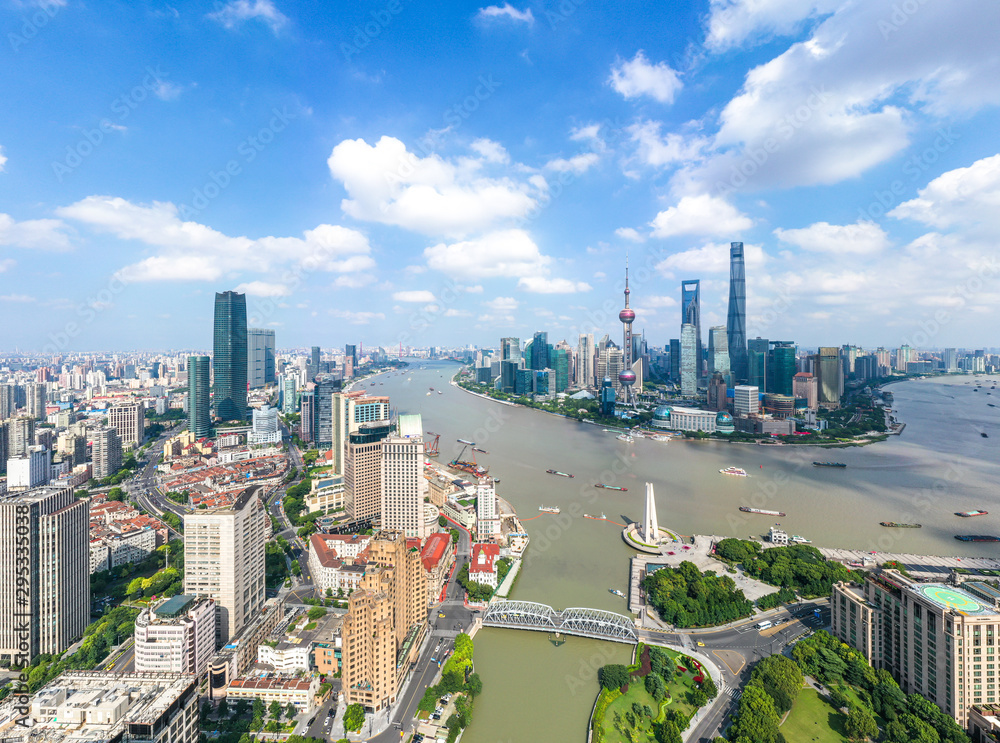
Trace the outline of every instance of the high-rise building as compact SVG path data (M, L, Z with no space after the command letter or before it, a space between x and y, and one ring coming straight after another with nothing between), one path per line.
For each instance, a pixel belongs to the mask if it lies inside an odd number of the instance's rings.
M734 414L739 417L740 416L746 417L759 415L760 411L759 399L760 395L760 391L758 387L754 385L736 385L734 389Z
M916 355L911 347L905 344L897 349L896 355L895 370L901 373L906 373L908 364L912 361L916 361Z
M550 367L549 356L549 346L547 338L547 332L541 331L535 332L531 343L530 362L530 368L536 370L545 369Z
M697 395L697 330L694 324L686 323L681 328L680 378L681 394L686 397L691 397Z
M335 395L342 389L342 379L326 376L318 378L314 388L315 397L313 434L316 445L321 448L332 447L334 440Z
M579 335L577 358L576 373L576 386L583 388L595 386L594 371L595 373L595 360L594 337L592 333L588 333Z
M958 370L958 360L956 348L945 348L943 355L943 364L945 372L953 372Z
M368 519L379 515L381 509L382 443L392 432L392 422L387 420L361 424L355 432L350 433L345 447L343 468L345 507L347 514L354 520Z
M216 635L216 605L214 599L193 595L181 594L161 601L144 609L135 620L135 671L142 673L185 673L199 676L206 670L209 662L215 651Z
M618 394L620 390L620 374L623 370L623 357L622 350L613 343L609 341L598 353L597 370L597 377L602 379L607 378L611 379L614 391Z
M709 410L718 411L724 411L728 409L727 388L727 384L721 372L716 371L712 375L708 383L707 396L707 406Z
M424 500L428 493L428 481L423 477L424 444L422 436L421 415L401 415L399 419L400 435L391 435L381 441L381 528L401 531L409 538L425 539L431 532L424 518ZM436 527L436 520L431 524Z
M603 379L599 395L600 414L605 417L612 417L615 413L616 394L613 385L612 378L605 376Z
M87 499L74 499L72 488L63 487L44 487L24 492L0 494L0 539L6 547L0 554L0 657L9 659L12 665L26 666L40 653L59 654L81 636L90 619L89 516Z
M214 324L214 405L217 416L224 421L245 419L247 406L247 316L245 295L232 291L216 293Z
M282 395L281 404L282 412L287 415L294 413L298 410L297 387L296 381L294 377L290 375L282 378L281 383L281 389Z
M843 367L844 379L854 378L855 372L855 362L862 349L854 345L846 344L841 347L841 358Z
M839 349L835 347L820 347L814 361L814 367L816 371L818 392L818 402L821 407L832 408L839 407L844 388L843 367L839 357Z
M747 383L756 386L760 390L767 390L767 368L769 340L758 337L748 341L748 374Z
M46 389L44 384L32 384L27 386L26 391L27 415L36 420L45 420L47 400Z
M17 406L16 401L15 386L10 384L0 384L0 420L3 420L15 417Z
M500 366L500 374L499 379L500 391L508 393L515 393L517 385L517 375L520 368L520 360L511 358L501 361Z
M34 441L35 420L29 417L23 416L8 420L7 433L7 457L23 456Z
M789 396L793 395L792 382L796 372L796 345L789 341L771 341L768 353L768 364L765 391L777 394Z
M251 389L257 389L275 383L275 331L271 329L249 328L247 332L247 374L248 384Z
M550 355L550 359L555 377L555 393L564 392L569 386L570 351L562 348L552 348Z
M102 428L95 431L92 443L91 455L93 464L93 478L102 479L115 474L122 468L122 447L120 438L115 428Z
M210 361L207 355L188 356L187 368L188 376L188 430L193 433L196 438L208 437L211 432L210 387Z
M506 337L501 339L501 361L510 360L518 361L521 359L520 340L515 337Z
M369 566L359 588L350 595L348 612L344 617L342 625L342 686L347 704L359 703L368 710L381 710L394 703L409 666L419 653L427 616L427 580L420 554L420 540L406 538L403 532L383 529L371 541L369 547Z
M695 370L696 380L701 378L703 373L704 353L700 328L700 280L682 281L681 287L682 301L681 307L682 317L682 326L689 324L693 326L696 340L696 353Z
M51 458L49 450L43 446L30 446L24 455L7 459L6 463L7 471L7 489L13 491L23 491L39 487L48 483L50 478L51 466L50 462Z
M730 252L730 288L727 319L727 327L730 365L735 383L745 383L749 377L746 330L746 301L744 247L742 242L732 242Z
M874 352L877 360L878 370L878 376L880 377L889 376L891 369L891 356L890 351L881 347Z
M315 383L309 382L301 393L300 400L300 411L299 436L302 441L311 443L315 441L315 428L317 416Z
M230 506L212 509L192 511L184 516L184 537L185 559L184 593L213 597L217 604L216 644L222 645L239 632L263 605L265 598L265 545L267 538L267 517L260 498L261 486L251 486L242 492Z
M321 357L321 349L317 346L311 347L309 360L306 367L307 375L307 381L312 382L315 376L320 373Z
M477 541L482 542L494 541L501 535L501 524L497 508L497 502L494 479L487 477L479 478L477 486L476 499L476 527Z
M669 350L670 378L675 384L679 384L681 380L680 372L681 350L681 344L680 339L671 339L669 342Z
M726 326L716 326L709 329L708 360L708 372L709 376L717 372L728 382L731 373L728 349L728 335Z
M144 408L140 402L115 403L108 410L108 426L116 429L122 444L134 448L138 447L143 442L145 425Z
M345 363L350 360L351 367L353 372L357 374L358 364L357 346L354 344L347 344L345 347Z
M806 407L811 410L816 410L818 406L818 380L812 373L806 372L797 372L793 378L793 396L797 399L804 399L806 402Z
M361 392L334 392L332 399L332 435L331 448L333 452L333 472L343 474L345 445L350 434L358 431L363 424L390 420L390 399L386 396L366 396Z
M252 408L252 429L248 437L248 444L253 445L264 445L268 444L277 445L283 441L278 419L278 410L265 404L260 408Z

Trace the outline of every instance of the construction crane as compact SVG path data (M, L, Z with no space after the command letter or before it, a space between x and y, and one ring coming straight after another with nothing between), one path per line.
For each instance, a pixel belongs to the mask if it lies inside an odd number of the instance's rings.
M440 434L428 431L426 435L434 437L432 441L425 442L425 456L435 457L439 455L440 451L439 445L440 439Z
M483 477L487 475L488 469L478 465L475 458L474 443L460 438L457 442L463 444L463 447L459 454L448 465L454 468L469 473L476 477ZM471 454L471 461L463 460L466 450L473 447Z

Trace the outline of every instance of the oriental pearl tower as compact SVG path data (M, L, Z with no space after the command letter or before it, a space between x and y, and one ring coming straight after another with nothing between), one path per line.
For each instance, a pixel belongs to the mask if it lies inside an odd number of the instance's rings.
M619 318L623 325L624 330L623 347L623 367L617 378L622 389L625 405L635 405L635 398L633 387L636 381L636 375L632 370L633 361L632 356L632 324L635 318L635 313L629 306L630 289L628 283L628 256L626 256L626 269L624 294L625 298L625 308L619 312Z

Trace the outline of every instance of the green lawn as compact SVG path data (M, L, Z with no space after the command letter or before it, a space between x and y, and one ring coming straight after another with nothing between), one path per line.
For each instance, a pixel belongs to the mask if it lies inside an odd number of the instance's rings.
M846 716L834 710L828 703L823 700L815 689L809 687L803 689L798 696L791 711L780 729L787 743L848 743L844 726Z

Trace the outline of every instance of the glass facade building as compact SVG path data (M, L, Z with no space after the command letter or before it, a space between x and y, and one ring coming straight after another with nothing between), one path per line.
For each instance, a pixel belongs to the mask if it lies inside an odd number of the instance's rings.
M209 436L211 431L210 395L210 361L208 356L190 356L187 361L188 383L188 428L196 437L201 438Z
M729 358L727 328L723 326L710 327L708 349L708 376L710 377L715 373L720 373L728 385L731 381L730 363Z
M793 379L796 373L796 347L793 342L781 341L772 341L768 361L768 372L766 392L789 396L793 395Z
M747 353L748 363L748 384L755 386L760 390L766 390L768 386L767 373L769 341L760 337L748 340L748 349Z
M248 354L247 359L248 368L247 372L249 387L253 390L275 382L275 331L270 329L250 328L248 332L247 341Z
M530 347L530 368L537 370L545 369L550 367L549 360L549 347L547 339L547 332L535 332Z
M216 293L214 321L214 405L217 416L223 421L236 420L245 420L247 404L247 316L245 295L232 291Z
M681 287L682 299L682 325L693 325L696 343L695 377L699 378L703 372L704 352L700 327L700 280L682 281Z
M569 386L570 353L565 349L553 349L550 354L551 367L555 373L555 386L554 393L564 392Z
M736 383L745 383L749 377L746 330L746 303L744 247L742 242L732 242L730 254L730 290L727 319L728 344L731 370Z
M682 326L680 344L681 348L680 361L680 371L681 395L688 397L697 395L697 352L696 329L693 324L686 323Z

